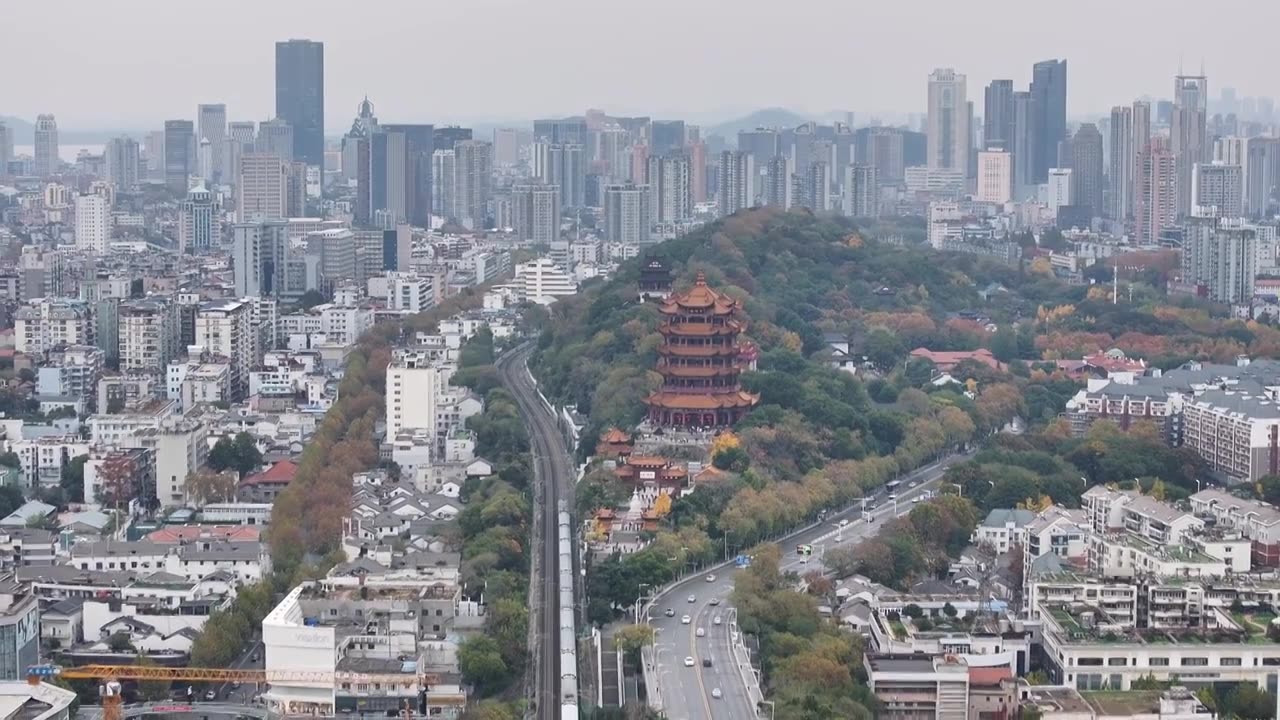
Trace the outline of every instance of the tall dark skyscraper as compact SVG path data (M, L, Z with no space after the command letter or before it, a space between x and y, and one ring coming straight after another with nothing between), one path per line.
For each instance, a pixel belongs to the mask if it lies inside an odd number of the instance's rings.
M165 184L171 193L186 196L189 184L189 177L196 169L196 148L194 124L191 120L167 120L164 127L164 152Z
M294 158L315 166L323 167L324 141L324 43L307 40L290 40L276 43L276 116L288 122L294 133Z
M406 192L405 209L408 222L421 226L429 225L432 202L432 177L431 160L434 149L434 126L429 124L383 124L380 130L390 133L399 133L404 135L406 157L404 161Z
M1012 80L1000 79L992 81L985 89L983 123L983 149L1001 149L1012 152L1013 148L1014 108L1014 93Z
M661 156L683 148L685 139L685 122L680 120L666 121L654 120L650 126L650 156Z
M1072 204L1088 208L1091 218L1100 216L1104 213L1103 198L1104 168L1103 155L1103 137L1095 123L1085 123L1080 126L1071 142L1072 193L1073 199Z
M1030 88L1034 112L1033 132L1034 146L1034 183L1043 183L1047 181L1048 171L1056 162L1059 144L1066 136L1067 60L1047 60L1035 64Z

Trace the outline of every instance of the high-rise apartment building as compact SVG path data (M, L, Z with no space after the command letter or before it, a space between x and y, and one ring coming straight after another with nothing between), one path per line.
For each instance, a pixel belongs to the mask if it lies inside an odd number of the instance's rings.
M455 151L451 149L442 149L433 151L432 161L433 191L433 214L440 217L452 217L454 210L454 194L455 190L454 181L456 161Z
M93 315L88 304L80 301L61 298L35 298L14 312L14 325L15 347L17 351L33 357L43 357L44 353L58 345L83 345L92 344L94 337Z
M663 121L655 120L649 125L650 139L649 144L651 155L661 156L680 150L684 147L686 130L684 121L680 120Z
M520 141L521 131L516 128L495 128L493 132L494 160L495 165L501 167L514 166L519 162L521 145Z
M128 373L133 372L165 377L169 362L180 353L179 336L178 305L169 298L162 296L151 296L146 298L131 300L120 303L118 311L120 358L120 371Z
M846 167L843 209L846 215L859 218L875 218L879 216L879 193L878 170L874 165L853 164Z
M765 186L763 196L765 204L788 210L792 204L792 186L790 180L790 174L791 164L787 157L778 154L767 163L765 177Z
M467 140L455 143L454 203L456 219L465 226L476 229L483 228L487 217L491 188L492 158L492 145L483 141Z
M295 129L285 120L277 117L271 120L260 122L254 140L253 152L275 154L287 163L295 161Z
M1263 216L1269 214L1275 203L1273 199L1276 190L1280 190L1280 138L1255 137L1249 139L1246 144L1246 157L1245 168L1247 175L1245 183L1247 197L1245 202L1250 216Z
M78 195L75 200L75 241L77 248L99 253L105 252L111 236L111 219L109 203L105 197L97 194Z
M718 176L718 213L722 217L753 206L755 202L755 185L756 175L753 156L748 152L739 150L720 152Z
M1013 148L1014 114L1014 93L1012 80L1004 79L991 80L984 92L983 136L983 150L1004 150L1011 153Z
M870 128L866 136L866 151L862 156L861 163L876 167L878 181L888 184L902 182L905 173L903 133L896 128Z
M146 161L146 180L150 183L156 183L163 184L165 180L165 134L163 130L149 132L144 140L144 145Z
M560 190L557 185L515 185L512 190L513 224L516 235L519 240L542 244L559 240L561 219Z
M42 114L37 117L34 134L34 154L33 173L41 179L55 174L60 166L58 129L55 117L51 114Z
M1011 149L1013 166L1013 181L1014 197L1021 200L1034 195L1034 188L1039 184L1036 180L1035 123L1035 108L1031 93L1024 91L1018 91L1013 94L1013 137Z
M1239 220L1209 216L1188 218L1183 235L1182 272L1184 281L1203 286L1210 300L1232 304L1247 303L1253 297L1256 272L1257 255L1255 230L1244 226Z
M276 298L300 295L304 292L305 272L296 272L290 267L302 263L302 258L291 247L288 223L283 219L274 219L261 222L236 224L233 228L233 247L232 260L236 297L271 297Z
M561 191L560 195L565 207L584 207L585 200L586 164L582 146L577 144L540 143L533 145L534 174L543 184L558 186Z
M225 182L226 172L223 167L224 155L223 150L227 133L227 117L225 104L199 104L197 110L197 131L200 142L208 141L209 152L207 166L201 165L200 173L207 183L218 184Z
M649 160L648 183L652 191L651 202L654 223L680 224L690 219L692 215L689 160L686 155L678 153L666 156L651 156Z
M285 213L286 217L295 218L307 217L306 206L307 165L301 161L296 161L286 166L286 198Z
M0 122L0 178L9 175L9 163L15 158L14 149L14 141L13 130L8 127L4 122Z
M189 191L186 198L179 206L178 241L179 252L189 252L200 253L215 247L221 242L221 209L217 195L210 191L203 185L199 185Z
M990 149L978 152L977 169L977 190L976 197L978 201L1003 205L1012 199L1012 184L1013 162L1011 153L1001 149Z
M695 206L707 201L707 168L706 145L701 139L688 143L687 150L690 160L690 174L691 200Z
M1207 114L1208 92L1207 78L1203 76L1186 76L1178 75L1175 80L1173 112L1170 127L1171 150L1177 160L1177 211L1179 215L1190 215L1193 202L1192 187L1195 164L1209 161L1209 150L1207 136Z
M949 68L936 69L928 78L927 163L929 168L964 170L968 167L970 140L968 103L966 97L966 77Z
M447 390L451 370L432 361L424 354L411 351L396 352L386 370L385 392L386 396L385 413L387 438L394 438L403 430L424 430L432 438L436 436L437 420L437 408L440 398Z
M604 240L626 244L646 244L650 242L652 221L651 194L649 185L615 184L604 187Z
M738 131L738 150L749 154L752 158L753 165L757 168L763 168L775 157L782 153L780 134L776 129L763 128L747 131Z
M1213 208L1213 215L1222 218L1241 218L1244 214L1244 173L1241 165L1221 162L1197 163L1193 170L1193 208Z
M104 149L106 169L106 179L121 189L130 189L136 187L139 181L139 147L137 142L127 136L110 139Z
M253 307L251 302L243 299L223 299L201 303L195 315L195 343L205 351L226 360L230 369L230 401L237 402L248 396L249 374L257 364L255 328L252 324Z
M242 223L254 220L268 220L286 218L288 181L288 166L279 155L272 153L248 153L241 156L239 178L236 186L237 196L237 219Z
M185 195L189 187L190 178L196 169L196 154L197 148L193 121L187 120L169 120L165 122L164 139L164 181L169 192L175 195Z
M1248 164L1249 158L1249 139L1241 136L1227 136L1216 138L1213 143L1212 162L1227 165L1238 165L1241 169L1241 214L1245 216L1251 215L1252 211L1248 203L1250 194L1248 185L1250 177Z
M1104 172L1103 151L1103 138L1095 123L1084 123L1077 130L1071 141L1071 159L1073 190L1073 205L1088 208L1089 217L1099 217L1104 213L1103 198Z
M1134 165L1136 157L1134 143L1133 111L1131 107L1116 106L1111 109L1110 118L1110 149L1107 204L1107 217L1122 222L1132 216L1132 198Z
M1140 150L1135 164L1134 211L1134 235L1139 243L1157 243L1165 229L1173 226L1177 216L1177 160L1166 137L1154 136Z
M1045 182L1050 168L1056 165L1058 144L1067 138L1066 114L1067 78L1067 60L1046 60L1033 65L1030 93L1033 112L1032 128L1033 132L1034 176L1031 180L1036 183Z
M324 167L324 47L322 42L295 39L276 43L276 116L287 122L293 129L293 157L315 167Z
M793 199L795 204L809 209L815 213L827 213L830 209L830 196L831 178L830 167L826 161L810 161L804 172L793 175Z
M1068 168L1050 168L1046 179L1047 203L1052 213L1056 216L1062 207L1072 205L1074 201L1073 192L1072 170Z

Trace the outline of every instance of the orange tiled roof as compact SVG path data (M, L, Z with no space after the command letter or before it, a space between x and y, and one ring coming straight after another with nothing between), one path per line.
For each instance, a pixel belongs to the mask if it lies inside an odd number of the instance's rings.
M298 465L290 460L284 460L276 463L270 468L263 472L248 476L241 480L242 485L281 483L288 484L297 473Z
M748 407L753 406L760 400L758 395L742 391L733 393L717 394L711 395L670 393L660 392L651 395L644 401L648 404L675 409L707 410L723 408Z
M261 534L258 527L237 525L215 526L202 526L185 525L165 527L147 534L146 539L156 544L177 544L181 542L201 539L218 540L226 540L234 542L252 542L260 540Z

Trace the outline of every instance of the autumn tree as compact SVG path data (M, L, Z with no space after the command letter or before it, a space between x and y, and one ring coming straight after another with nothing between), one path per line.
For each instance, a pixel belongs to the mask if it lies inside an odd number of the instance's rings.
M203 468L189 473L184 484L184 489L187 495L198 507L213 502L234 502L238 485L238 478L235 472L230 470L216 471L211 468Z

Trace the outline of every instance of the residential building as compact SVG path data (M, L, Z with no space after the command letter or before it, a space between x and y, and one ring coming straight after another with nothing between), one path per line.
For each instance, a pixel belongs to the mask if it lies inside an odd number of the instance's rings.
M561 220L561 188L556 185L517 185L512 188L512 199L514 226L517 240L541 244L548 244L559 239Z
M127 448L142 448L152 452L155 466L156 496L161 506L166 508L183 506L187 503L186 478L205 464L210 445L208 438L208 428L204 421L193 417L174 416L162 418L151 427L145 427L124 435L119 441L120 446Z
M853 164L846 167L844 186L845 195L843 205L844 213L852 217L875 218L880 216L879 189L879 172L876 165Z
M455 143L454 148L453 217L465 226L477 229L483 228L488 215L488 204L490 199L492 166L491 155L491 145L486 141L466 140Z
M252 324L252 303L242 299L226 299L201 303L195 318L195 343L205 352L226 360L229 370L230 393L227 400L234 402L242 401L248 394L248 373L258 364L257 345Z
M433 287L433 277L407 272L393 272L386 273L387 285L386 305L388 309L402 312L417 313L426 311L435 306L435 293Z
M191 176L195 174L197 169L197 146L193 122L189 120L166 120L164 130L164 178L166 187L172 195L184 196L188 190Z
M227 117L225 104L200 104L197 108L197 135L201 143L207 143L210 150L208 158L201 158L200 174L206 184L217 185L230 180L230 173L226 173L223 166L224 156L223 150L227 136Z
M89 345L69 345L47 352L45 363L38 368L36 382L37 397L56 397L73 398L80 402L85 411L96 410L97 381L101 378L106 355L99 348Z
M1177 218L1178 159L1171 149L1167 140L1162 137L1152 137L1148 143L1140 148L1135 166L1134 211L1135 237L1140 244L1157 244L1165 230L1173 226Z
M558 266L548 258L541 258L518 265L515 270L514 282L522 299L540 304L549 304L559 298L576 294L578 285L567 272Z
M1088 217L1101 217L1105 210L1103 203L1104 185L1103 138L1095 123L1084 123L1077 130L1071 141L1071 164L1073 189L1072 196L1073 200L1072 204L1087 209Z
M301 251L293 247L290 241L288 224L280 220L255 223L243 223L233 226L233 243L232 262L234 273L236 296L241 297L258 297L291 298L300 296L305 290L305 272Z
M1184 229L1182 260L1182 281L1204 287L1209 298L1214 301L1232 304L1248 303L1254 294L1254 280L1257 274L1257 239L1254 229L1245 226L1237 219L1226 219L1215 217L1193 217L1188 220Z
M1052 215L1056 216L1063 207L1073 205L1075 200L1073 193L1073 170L1066 168L1051 168L1048 172L1048 178L1046 194L1047 204Z
M447 390L453 368L437 361L425 353L409 351L396 351L387 370L386 391L386 413L387 437L392 438L407 430L425 430L431 437L436 435L436 421L439 399Z
M1195 164L1209 161L1210 147L1208 143L1207 124L1208 85L1206 76L1188 76L1180 75L1175 78L1172 114L1170 128L1170 150L1176 161L1176 211L1178 216L1190 215L1193 208L1192 184Z
M648 244L651 240L652 213L651 206L652 199L649 185L620 184L606 186L604 190L604 240L626 244Z
M40 358L48 351L59 345L81 345L92 344L94 337L91 313L88 304L77 300L41 298L37 297L14 312L14 327L15 349L20 352Z
M26 681L29 669L40 662L40 613L38 600L27 584L18 582L12 573L0 574L0 681Z
M1251 565L1258 568L1280 568L1280 510L1260 501L1240 498L1226 491L1209 487L1190 496L1189 501L1192 510L1197 516L1212 517L1218 527L1238 532L1251 541Z
M1192 195L1195 209L1212 209L1212 213L1222 218L1238 218L1244 216L1244 204L1245 196L1243 167L1239 164L1227 164L1217 161L1210 163L1198 163L1194 166L1192 180Z
M91 195L77 195L75 202L75 241L78 248L97 253L105 253L111 237L111 224L110 207L107 198L92 193Z
M1109 159L1107 217L1121 222L1133 215L1133 180L1136 156L1136 150L1134 144L1134 119L1132 107L1116 106L1111 109L1110 118L1110 155Z
M452 216L454 211L455 192L456 156L454 149L442 149L433 151L432 160L432 178L433 192L432 203L434 215L447 218Z
M59 150L58 128L54 115L50 114L39 114L36 120L34 134L34 161L32 167L33 174L40 178L47 178L57 173L61 165Z
M692 218L692 198L690 186L690 165L688 156L677 153L669 156L651 155L648 162L648 182L651 194L650 206L653 223L681 224Z
M134 139L125 136L111 139L106 145L104 151L106 166L106 179L121 189L130 189L137 186L140 178L140 164L139 145Z
M908 720L920 717L936 718L940 720L969 720L969 665L961 658L951 655L933 657L923 656L891 656L866 653L864 659L868 688L879 702L878 717L896 720Z
M293 157L317 167L324 167L324 46L322 42L300 39L276 42L275 82L276 86L276 116L286 121L294 130L294 142Z
M753 157L748 151L726 151L720 153L718 181L718 212L721 217L730 215L740 210L755 206L755 183L757 176Z
M121 302L119 310L120 369L125 372L141 373L163 377L169 363L179 352L179 330L176 303L164 296L152 296L147 298Z

